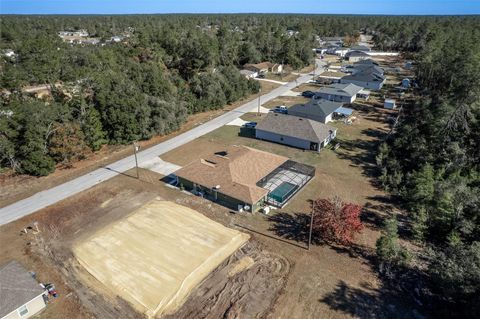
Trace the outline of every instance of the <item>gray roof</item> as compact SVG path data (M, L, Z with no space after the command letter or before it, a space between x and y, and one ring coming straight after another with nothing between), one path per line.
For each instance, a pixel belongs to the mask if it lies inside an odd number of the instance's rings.
M362 64L377 65L378 67L379 63L371 59L364 59L366 60L362 60L354 63L355 66L358 65Z
M347 55L344 55L348 58L351 57L363 57L368 56L370 55L365 52L361 51L351 51L345 54Z
M250 70L243 69L239 71L241 72L240 73L243 75L252 75L258 73Z
M25 268L16 261L13 261L0 268L0 318L2 318L26 303L42 294L44 291L33 277L29 274Z
M372 50L368 47L364 45L358 45L351 47L351 50L364 51L370 51Z
M341 78L341 80L361 81L364 82L383 82L385 79L385 77L376 73L364 72L359 72L357 73L352 75L348 75Z
M375 73L381 75L385 74L384 73L384 70L378 66L374 65L364 64L356 64L355 66L354 64L354 69L356 72Z
M336 131L336 128L330 126L314 120L290 115L275 113L269 113L266 118L257 125L256 129L265 131L285 136L289 136L319 143L323 142L332 132Z
M355 95L362 90L362 89L363 88L353 84L347 84L337 83L322 88L317 92L320 93L332 95L344 96L351 97Z
M305 104L298 104L293 106L288 109L288 112L295 112L295 115L302 114L306 116L310 115L319 116L325 117L332 113L344 104L340 102L331 101L324 99L311 99L309 103Z

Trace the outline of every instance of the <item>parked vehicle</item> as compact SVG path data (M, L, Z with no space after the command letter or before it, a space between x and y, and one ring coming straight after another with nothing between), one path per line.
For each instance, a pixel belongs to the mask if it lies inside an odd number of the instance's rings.
M286 106L278 106L272 111L275 113L287 114L288 112L288 110Z
M311 91L305 91L300 94L304 97L310 98L316 95L315 94L315 93Z
M255 128L257 124L257 122L248 122L244 124L244 127L249 128Z
M261 79L265 78L265 74L264 73L260 73L257 77L257 78L261 78Z

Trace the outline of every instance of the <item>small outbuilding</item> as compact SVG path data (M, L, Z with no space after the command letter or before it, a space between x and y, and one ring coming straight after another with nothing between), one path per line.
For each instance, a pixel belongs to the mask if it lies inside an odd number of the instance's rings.
M16 261L12 261L0 268L0 318L3 319L29 318L41 311L46 307L44 296L46 292L25 268Z
M395 109L396 107L396 101L393 99L385 99L384 104L384 108L389 109Z

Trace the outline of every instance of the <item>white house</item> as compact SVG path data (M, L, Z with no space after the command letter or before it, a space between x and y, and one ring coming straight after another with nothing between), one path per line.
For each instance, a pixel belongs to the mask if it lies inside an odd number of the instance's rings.
M46 292L25 268L15 261L13 261L0 268L0 319L24 319L32 317L46 307L44 296Z
M256 78L258 76L258 72L253 71L244 69L242 70L240 70L240 72L245 78L250 79Z

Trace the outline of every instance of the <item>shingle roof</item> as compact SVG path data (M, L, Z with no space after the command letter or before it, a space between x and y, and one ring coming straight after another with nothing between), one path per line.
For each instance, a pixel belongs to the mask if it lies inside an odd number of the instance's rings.
M345 54L347 55L344 55L348 58L351 57L363 57L368 56L370 55L365 52L361 51L351 51Z
M381 75L374 73L363 72L359 72L357 73L352 75L348 75L342 78L342 80L362 81L363 82L383 82L385 79L385 77Z
M377 65L378 67L379 63L371 59L364 59L366 60L362 60L354 63L355 66L358 65L362 64Z
M312 99L309 103L305 104L298 104L293 106L288 109L288 112L292 112L292 114L297 116L318 115L325 117L332 113L337 109L343 105L343 103L339 102L330 101L325 99Z
M274 113L269 113L266 118L257 125L255 129L266 131L280 135L289 136L301 139L320 143L326 139L331 133L336 130L335 128L317 121L305 118L289 115Z
M384 70L378 66L374 65L364 64L358 64L354 65L354 70L357 72L371 73L375 73L381 75L385 74L384 73Z
M279 166L288 160L288 158L243 146L229 146L205 158L196 160L174 173L178 176L210 189L220 185L219 192L247 203L254 204L263 197L267 195L269 191L256 185L257 182L270 173ZM225 156L219 155L226 152Z
M370 51L372 50L368 47L364 45L358 45L351 47L351 50L366 51Z
M42 294L44 291L37 282L27 271L22 265L15 261L12 261L0 268L0 318L2 318L26 303Z
M362 90L362 87L357 86L353 84L348 84L337 83L322 88L317 92L320 93L334 95L351 97L355 95Z

